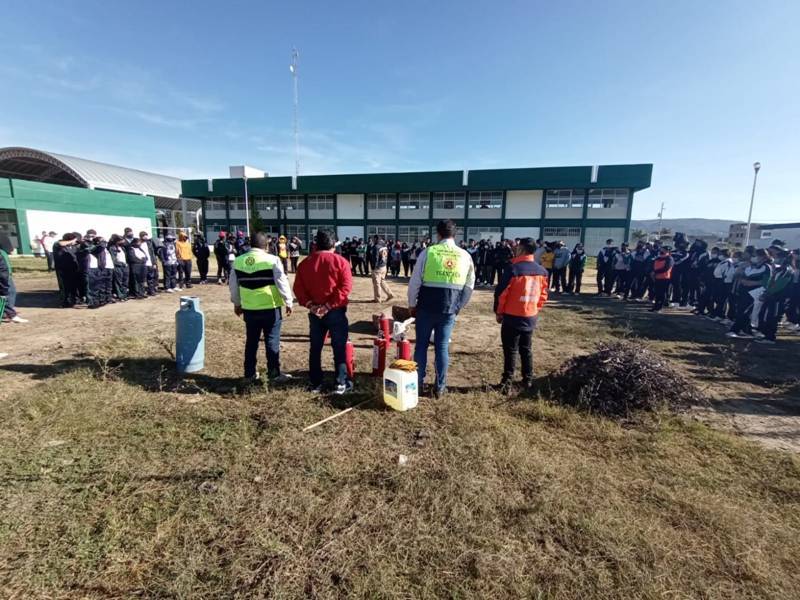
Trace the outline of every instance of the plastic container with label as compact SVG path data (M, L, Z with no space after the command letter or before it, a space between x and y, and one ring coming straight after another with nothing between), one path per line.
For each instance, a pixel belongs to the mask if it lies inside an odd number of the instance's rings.
M407 411L417 406L418 402L418 376L416 371L412 372L403 371L399 369L387 368L383 374L383 392L384 402L393 409L399 411Z

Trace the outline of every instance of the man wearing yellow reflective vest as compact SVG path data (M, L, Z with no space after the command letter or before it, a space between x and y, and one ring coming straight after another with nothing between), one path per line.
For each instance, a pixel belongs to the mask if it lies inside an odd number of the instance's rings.
M271 382L282 383L292 378L289 374L283 374L280 369L280 333L282 321L281 307L285 307L287 317L292 314L293 300L288 280L279 258L267 252L267 236L259 231L253 237L251 250L237 257L234 261L229 280L230 292L235 314L244 318L246 329L244 368L244 377L254 382L259 379L256 368L259 343L262 332L265 338L267 361L267 375Z
M432 332L434 337L436 381L433 394L438 398L446 393L446 383L449 360L448 348L456 316L469 302L475 282L475 273L472 259L467 251L458 247L454 239L456 225L452 220L438 222L436 229L439 242L423 250L419 255L408 286L408 301L412 314L415 318L416 338L414 359L418 366L418 383L421 391L425 379L427 364L427 351Z

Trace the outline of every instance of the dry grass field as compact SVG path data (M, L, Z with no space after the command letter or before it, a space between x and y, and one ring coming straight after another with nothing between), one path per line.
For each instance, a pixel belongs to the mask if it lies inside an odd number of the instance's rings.
M683 314L649 315L644 307L590 296L557 299L546 307L535 340L536 375L544 376L575 354L591 351L600 341L627 337L667 357L707 393L710 403L685 416L658 415L622 423L560 407L545 397L502 396L492 387L500 378L500 333L491 312L491 292L479 290L458 321L452 343L451 393L439 402L424 398L416 410L396 414L376 402L305 434L300 429L345 407L378 395L378 382L369 377L373 311L369 281L358 278L349 315L357 356L357 393L334 400L305 393L307 313L301 308L283 324L282 360L297 382L275 389L241 387L243 324L234 316L224 287L194 286L206 315L206 367L201 373L178 379L171 357L177 299L173 294L88 311L55 309L54 282L34 260L16 261L19 304L30 324L0 326L0 350L11 353L0 365L0 596L6 598L695 598L799 598L800 594L800 458L800 412L796 377L800 337L782 337L776 347L763 348L725 339L718 325ZM405 284L389 283L403 297Z

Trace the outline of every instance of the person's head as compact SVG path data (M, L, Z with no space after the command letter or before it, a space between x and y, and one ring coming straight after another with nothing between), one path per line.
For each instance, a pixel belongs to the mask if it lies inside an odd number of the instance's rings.
M760 265L765 263L769 260L769 256L768 252L764 249L757 249L754 254L751 258L751 263L753 264Z
M565 245L564 241L558 241L557 244L557 246L559 249L565 247Z
M124 230L124 237L129 238L133 236L133 231L130 227L126 227Z
M169 243L174 243L176 239L175 235L170 232L165 235L165 241Z
M76 240L76 233L72 232L68 232L62 235L62 241L72 241Z
M612 247L613 245L613 239L607 239L606 242L606 246L608 247Z
M720 251L719 247L714 246L710 251L710 253L711 257L715 258L719 257Z
M436 230L437 236L439 240L452 239L456 232L456 225L453 221L448 219L449 220L440 220L436 226Z
M279 238L279 241L283 243L285 243L287 240L285 236L283 235L282 234Z
M146 231L141 231L139 234L139 238L143 241L145 241L149 240L150 236L150 234Z
M720 249L719 252L718 256L722 259L724 260L730 257L730 253L728 249Z
M85 239L94 239L97 235L97 233L95 229L90 229L86 231L84 238Z
M41 234L42 238L43 237L47 235L46 231L42 231Z
M660 256L666 256L670 254L671 248L665 245L660 247L659 252Z
M645 242L642 240L638 240L636 245L636 249L638 250L642 250L645 246Z
M73 232L74 236L75 236L74 239L75 239L77 243L81 243L83 240L83 235L78 232Z
M742 261L744 257L744 253L741 251L735 251L733 254L733 261L738 263L738 262Z
M533 255L536 249L536 243L530 236L525 238L519 239L519 242L515 245L514 250L515 256Z
M48 235L52 237L55 237L57 235L56 232L52 231L50 231Z
M237 231L237 238L244 238L244 232L240 230L241 231Z
M178 239L183 242L187 240L188 239L186 234L183 232L179 232L178 235Z
M264 233L259 231L254 233L251 237L251 245L256 248L264 250L268 248L270 238Z
M135 237L130 241L130 245L135 248L139 248L141 245L141 240ZM169 239L169 236L166 238Z
M627 251L629 247L627 243L623 243L622 245L621 243L621 248L622 252L626 252Z
M116 234L112 234L109 239L108 241L108 245L111 246L116 246L122 243L123 239L120 235Z
M335 245L335 236L332 230L322 228L317 231L314 237L317 249L323 251L327 251L333 249Z
M224 239L226 237L226 233L224 231L220 231L218 234L218 238L220 239Z

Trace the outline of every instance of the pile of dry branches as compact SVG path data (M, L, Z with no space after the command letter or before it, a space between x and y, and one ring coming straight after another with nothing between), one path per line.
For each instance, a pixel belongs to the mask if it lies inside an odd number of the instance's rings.
M551 391L556 400L581 409L611 417L629 418L635 412L644 411L655 412L664 410L679 411L691 405L703 402L703 397L695 385L670 365L668 360L637 344L627 341L599 344L597 351L587 355L572 358L550 376Z

